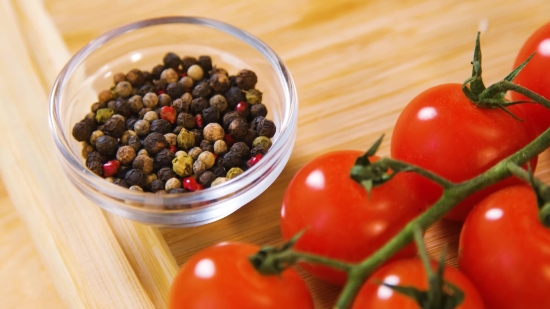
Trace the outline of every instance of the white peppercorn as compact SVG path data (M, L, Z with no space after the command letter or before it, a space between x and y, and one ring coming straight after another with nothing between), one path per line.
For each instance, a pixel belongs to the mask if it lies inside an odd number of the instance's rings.
M116 93L121 97L125 98L130 96L132 93L132 87L130 83L126 81L122 81L118 83L115 88Z
M116 156L117 160L123 165L127 165L133 162L133 161L136 156L135 150L132 147L128 146L123 146L118 149Z
M103 131L97 130L93 132L92 133L90 137L89 141L92 146L95 146L98 138L104 135Z
M222 140L217 140L214 144L213 146L214 152L216 155L220 155L225 153L228 149L227 144Z
M228 181L229 179L225 177L220 177L216 178L211 184L211 187L213 187L221 184Z
M162 80L164 80L168 83L170 83L177 82L179 79L179 77L177 73L174 69L170 68L163 70L160 76L161 81Z
M206 165L203 161L197 160L193 163L193 172L197 175L198 175L206 170Z
M181 150L180 150L175 153L175 157L186 155L188 155L185 151ZM193 159L195 159L194 157Z
M150 129L150 124L148 121L144 120L138 120L134 125L134 132L139 136L145 136L149 133Z
M86 142L83 142L83 146L82 149L81 154L83 158L87 158L89 154L96 150L95 149L92 145L91 145Z
M214 166L215 161L215 157L211 152L207 151L203 151L198 157L197 160L200 161L204 162L205 166L206 164L206 169L209 169Z
M140 186L134 185L129 188L130 191L143 192L143 190Z
M189 90L191 90L194 84L194 82L192 78L188 76L185 76L180 79L179 84L181 84L186 91Z
M148 121L149 123L153 122L153 121L158 119L158 114L154 111L149 111L144 115L143 120Z
M171 97L167 94L160 94L158 97L158 105L162 107L163 106L169 106L172 101Z
M153 181L154 181L158 179L157 174L153 173L152 173L146 176L146 186L149 188Z
M179 179L176 178L172 178L168 180L165 185L165 190L167 191L171 189L177 188L181 188L182 185Z
M152 173L154 169L154 160L148 156L146 155L141 154L141 155L136 156L133 162L132 167L135 169L143 170L144 174L148 175Z
M195 81L198 81L202 79L204 74L203 70L200 66L195 64L195 65L190 66L187 71L187 75Z
M173 133L168 133L164 135L168 143L172 146L176 146L177 142L177 135Z
M225 132L221 126L217 123L211 123L207 125L206 126L203 131L204 139L209 141L214 142L218 140L222 140L225 136Z
M210 105L215 108L220 112L222 112L226 110L228 105L227 106L227 102L224 96L219 94L215 94L217 95L212 96L209 101Z
M199 147L194 147L188 151L188 155L192 157L195 160L197 160L199 155L204 151Z
M138 156L140 155L144 155L149 157L149 155L146 149L142 149L140 150L139 150L137 154Z
M132 130L126 130L122 135L120 141L123 145L128 145L128 140L130 136L133 136L138 135Z
M143 100L143 104L147 107L152 108L156 107L158 103L158 96L154 93L150 92L146 94L145 95L142 100Z

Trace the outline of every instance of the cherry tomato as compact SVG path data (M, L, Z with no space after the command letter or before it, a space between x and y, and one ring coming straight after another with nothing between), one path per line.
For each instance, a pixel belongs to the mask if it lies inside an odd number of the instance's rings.
M406 286L411 286L423 291L428 290L428 281L426 271L420 258L413 258L395 261L382 267L373 274L362 287L355 300L352 309L418 309L420 308L415 300L404 295L394 291L390 288L380 284L382 282L393 285ZM465 294L463 302L455 309L481 309L485 308L481 297L472 282L463 274L457 270L449 266L445 266L444 273L444 280L456 286ZM433 261L432 265L434 272L437 268L437 263Z
M515 62L514 67L518 66L523 62L534 52L537 52L534 56L518 75L513 82L529 89L550 100L550 23L547 23L533 33L524 44L519 52ZM550 110L543 106L538 104L529 103L510 107L510 110L515 113L517 109L522 109L525 113L525 121L532 124L535 128L537 135L546 130L550 125ZM512 101L516 101L531 100L528 98L515 92L511 92Z
M550 229L542 225L539 220L535 194L531 188L525 185L506 188L489 196L476 206L466 220L461 233L459 244L459 269L469 277L481 293L488 308L503 309L550 308Z
M487 170L501 160L519 150L536 137L532 128L515 119L502 110L478 108L465 97L459 84L443 84L424 91L410 102L401 113L394 128L391 143L391 156L396 159L411 163L431 171L451 181L460 182L470 179ZM473 206L486 196L504 187L522 183L518 178L511 177L470 196L445 216L450 220L463 221ZM441 196L442 187L431 181L416 174L409 173L408 176L415 185L415 190L423 195L430 206ZM537 159L531 160L531 168L535 170ZM517 116L521 118L523 114L519 110Z
M359 262L377 250L426 207L411 188L404 175L397 175L390 181L372 190L370 199L364 188L350 178L349 173L356 160L363 152L350 150L331 152L323 155L313 160L300 169L290 183L285 194L281 211L281 226L283 237L287 240L304 229L304 235L299 239L294 249L350 262ZM317 277L335 284L344 285L346 278L346 273L322 266L303 264L305 270ZM416 247L412 244L398 253L394 258L411 257L416 254Z
M261 248L250 244L240 243L223 243L205 249L194 255L183 265L171 286L168 309L204 309L208 308L225 309L254 309L263 308L267 309L298 308L313 309L313 303L305 282L301 278L293 269L288 269L279 276L263 276L257 272L247 258Z

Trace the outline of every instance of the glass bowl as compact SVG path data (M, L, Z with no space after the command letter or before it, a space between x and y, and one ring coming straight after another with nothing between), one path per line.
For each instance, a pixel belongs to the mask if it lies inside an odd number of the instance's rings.
M70 60L60 73L51 92L49 117L51 130L64 171L74 186L90 199L105 210L129 219L157 226L182 227L202 225L227 216L255 198L270 186L282 171L290 156L296 135L298 104L296 90L291 75L282 61L271 48L250 34L227 24L210 19L189 17L165 17L136 22L108 32L91 41ZM127 72L134 68L149 70L161 62L167 52L191 56L210 55L214 65L224 68L231 74L235 74L242 68L253 70L258 76L257 89L263 92L263 102L268 108L267 118L273 120L277 127L272 146L263 158L243 174L218 186L199 191L177 194L156 194L131 191L108 182L87 169L81 154L82 145L72 137L72 127L90 111L91 104L97 101L97 95L101 90L108 89L112 83L112 75L118 72Z

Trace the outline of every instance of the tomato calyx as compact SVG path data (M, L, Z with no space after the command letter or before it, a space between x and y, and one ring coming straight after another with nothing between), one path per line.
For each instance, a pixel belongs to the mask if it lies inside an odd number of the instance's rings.
M369 195L373 186L380 185L390 180L397 173L388 174L389 166L382 163L373 164L369 158L375 155L383 139L384 135L381 135L367 151L364 155L358 157L350 172L350 176L354 181L363 186Z
M506 166L511 173L529 183L535 194L539 211L539 220L545 227L550 228L550 187L535 177L530 169L527 171L523 169L517 164L510 163Z

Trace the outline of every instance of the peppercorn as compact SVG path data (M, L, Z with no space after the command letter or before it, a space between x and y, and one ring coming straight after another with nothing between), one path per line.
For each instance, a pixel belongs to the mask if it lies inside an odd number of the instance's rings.
M230 75L226 72L228 71L223 68L218 68L220 67L213 66L211 70L209 72L210 75L218 74L222 74L226 76Z
M243 101L241 102L240 102L236 105L235 110L238 113L243 117L246 118L250 113L250 111L249 104Z
M253 141L252 146L255 147L258 145L262 145L265 148L269 149L271 146L271 140L267 137L263 136L259 136Z
M139 87L143 85L145 83L146 79L145 73L138 69L131 69L126 75L126 79L132 86Z
M227 76L223 74L214 74L210 76L209 84L213 91L217 93L222 93L226 91L229 87L229 80Z
M154 87L153 84L148 82L149 83L146 83L140 87L138 92L135 94L142 96L142 97L146 95L146 94L154 91Z
M198 156L197 160L200 161L201 161L206 165L206 169L209 169L214 166L215 160L216 159L214 155L209 151L204 151Z
M141 155L149 156L149 155L146 149L140 149L137 154L138 156Z
M194 120L195 118L195 122L198 128L203 128L204 126L202 114L197 114L196 116L195 114Z
M241 166L242 162L242 156L238 153L230 151L224 155L223 158L222 164L224 168L229 169L233 167L236 167Z
M182 150L178 150L180 151L175 152L175 157L182 156L182 155L186 155L188 154L184 151Z
M186 72L188 77L192 78L194 81L198 81L202 79L204 75L204 71L199 65L195 64L193 64L188 68Z
M192 89L194 84L194 82L192 78L188 76L185 76L181 78L178 83L182 86L185 91L188 91Z
M81 155L83 158L87 158L87 156L91 153L95 151L95 148L93 146L86 142L83 142L83 146L81 151Z
M243 142L236 142L230 149L230 151L233 152L237 153L242 157L240 158L245 159L249 157L250 153L250 148Z
M178 114L182 112L188 112L189 108L189 104L185 105L184 106L184 101L181 99L177 99L173 101L172 101L171 105L175 110Z
M247 122L243 119L242 118L238 118L234 120L233 120L229 126L228 129L229 134L236 140L238 141L243 140L246 136L248 132L248 126Z
M139 119L135 117L132 116L127 119L125 123L126 123L126 129L129 130L133 130L135 124Z
M112 183L114 183L115 179L114 177L105 177L104 179L109 182Z
M138 114L139 118L139 119L143 119L146 113L152 111L153 111L153 109L148 107L145 107L141 109Z
M212 90L210 86L209 85L208 81L204 81L197 83L197 84L192 91L192 96L195 98L201 97L205 99L209 97L212 92Z
M264 147L263 145L259 144L252 148L250 152L251 156L264 155L265 155L268 149L269 148Z
M174 177L168 180L165 185L165 190L168 191L171 189L177 188L181 188L182 184L181 184L180 180Z
M92 104L90 108L91 112L95 114L96 113L98 109L102 108L102 104L98 102L96 102Z
M219 112L216 108L212 107L207 107L209 108L205 108L202 112L202 117L205 125L206 124L213 123L218 121L219 117Z
M239 88L243 90L247 90L252 89L254 88L257 82L257 78L256 74L252 71L246 69L242 69L238 74L236 79L236 83Z
M151 183L159 178L157 176L155 173L151 173L147 175L146 176L146 188L150 189Z
M210 171L206 171L202 173L201 173L198 179L198 182L205 187L206 187L210 186L213 181L215 180L216 176L215 174Z
M248 146L252 146L253 141L258 137L258 136L257 132L251 129L249 129L247 133L247 134L243 140L243 142L247 144Z
M250 116L255 119L255 118L260 117L258 116L265 117L267 114L267 109L265 105L261 103L257 103L257 104L252 105L250 109Z
M240 102L244 101L245 97L242 91L242 90L237 87L231 87L226 91L224 96L227 102L229 108L233 109Z
M153 108L157 106L158 102L158 97L155 93L149 92L143 98L143 103L146 107Z
M153 76L151 72L147 71L142 71L142 72L144 79L144 83L151 82L153 81Z
M263 158L263 155L261 154L257 154L253 156L252 157L251 159L247 161L247 167L250 168L256 164L257 163Z
M232 167L227 173L226 178L231 179L232 179L240 175L244 172L241 168L237 167Z
M139 120L135 123L134 128L134 132L139 136L144 136L148 134L150 130L150 124L148 121L144 120Z
M224 96L219 94L215 94L217 95L212 96L209 101L210 106L215 108L220 112L222 112L226 110L227 108L227 102Z
M167 192L163 189L164 190L159 190L154 193L156 194L160 194L158 195L167 194ZM172 206L166 206L165 205L166 209L170 209L171 208L168 208Z
M273 137L276 131L276 127L274 123L270 120L264 118L256 127L257 132L260 136L264 136L269 138Z
M174 108L169 106L164 106L160 109L159 113L161 118L167 121L171 124L175 124L176 122L177 113L176 112Z
M130 96L132 93L132 87L130 83L126 81L122 81L117 84L115 90L117 94L121 97L125 98Z
M116 73L113 77L113 81L115 85L119 83L119 82L126 81L126 77L124 73L118 72L120 73Z
M158 105L162 107L166 106L170 106L170 105L172 101L172 97L168 94L167 94L162 94L158 95ZM167 92L168 93L168 89ZM178 97L180 97L179 95Z
M125 130L120 139L120 143L123 145L128 145L128 140L130 136L137 135L133 130Z
M177 143L177 135L173 133L168 133L164 135L167 141L170 146L175 146Z
M131 186L135 185L140 186L145 186L146 179L145 175L143 171L138 169L132 169L127 172L125 177L124 179L127 184Z
M140 150L141 146L141 141L138 135L130 135L127 141L128 145L128 146L132 147L137 153Z
M150 131L152 132L156 132L164 134L166 134L172 131L172 127L170 123L167 121L163 119L155 119L157 120L153 120L150 126Z
M103 176L103 165L101 162L97 161L87 161L86 164L87 168L93 172L95 174L99 176Z
M118 142L116 138L115 138L111 136L106 135L99 137L96 142L96 148L99 153L106 155L112 155L115 153Z
M226 143L222 140L217 140L214 144L213 146L214 152L217 155L221 155L225 153L226 153L228 148Z
M206 164L203 162L198 160L193 163L193 171L195 175L198 175L206 170Z
M212 142L211 142L207 140L202 140L200 144L200 148L204 151L214 152L213 151L213 146Z
M173 131L172 133L176 134L177 135L182 131L180 130L184 127L180 126L176 126Z
M191 102L193 99L192 95L189 93L184 93L181 97L180 99L182 100L181 108L179 112L189 112L190 108Z
M179 68L180 65L182 61L181 60L179 56L172 52L168 52L163 58L163 61L165 68L171 68L175 69Z
M236 119L240 119L239 118L243 119L243 117L241 115L234 111L232 111L227 113L226 113L223 118L223 128L228 129L229 125Z
M152 173L153 172L154 160L148 156L146 155L141 154L137 156L136 156L132 164L133 169L137 169L141 170L147 175Z
M188 56L184 56L182 59L182 69L185 71L187 71L190 66L197 64L197 59L193 57Z
M171 167L172 165L172 161L175 157L175 154L173 153L168 149L163 149L155 156L154 165L155 165L155 169L160 169L166 167Z
M193 172L193 160L190 156L186 155L181 155L183 156L176 157L173 159L172 164L172 168L175 173L179 176L184 177L191 175Z
M150 188L151 192L155 193L161 190L164 190L165 186L164 182L160 180L156 179L158 180L154 180L150 185Z
M158 119L158 114L154 111L149 111L143 116L143 120L150 122L150 123Z
M182 112L178 114L177 119L176 121L177 125L181 126L188 130L190 130L194 128L195 126L195 119L191 114L184 112Z
M103 127L103 133L110 136L118 138L122 136L125 130L125 121L118 117L110 117L105 123Z
M179 79L179 77L177 73L174 69L170 68L168 68L163 71L160 76L160 80L162 80L167 83L173 83L178 81Z
M134 149L130 146L123 146L118 149L116 156L116 159L123 165L130 165L136 156L136 153Z
M203 139L203 135L202 130L196 129L192 129L194 130L189 131L195 135L195 146L199 146Z
M174 82L170 83L169 83L166 88L166 94L172 98L180 98L185 92L185 91L182 85L178 83Z
M172 189L165 191L169 194L178 194L188 192L185 189L181 188L172 188ZM176 207L174 208L168 208L171 209L178 209L177 206L169 206L172 207ZM169 207L168 205L167 207Z
M211 184L211 188L212 187L225 183L223 182L227 182L229 179L225 177L220 177L216 178Z
M113 99L113 95L111 91L109 90L102 90L98 95L98 99L99 103L106 103L112 100Z
M198 59L197 64L202 68L204 72L208 72L212 70L213 66L212 65L212 61L210 56L205 55L201 55Z
M210 142L214 142L217 140L223 140L225 133L222 127L217 123L210 123L205 127L203 131L204 139L210 141Z
M102 154L97 151L94 151L89 154L86 159L86 164L90 163L88 162L96 161L102 164L107 161L107 156L106 156Z
M226 175L226 170L223 166L223 157L218 157L214 166L209 170L217 177L221 177Z
M192 157L195 160L197 160L198 156L204 151L199 147L193 147L195 148L191 148L188 152L188 155Z
M235 141L229 134L225 134L224 139L223 139L226 143L228 147L231 147L235 142Z
M256 89L250 89L246 91L245 90L245 94L246 102L250 104L257 104L262 102L262 92Z
M103 163L102 169L103 167L103 176L106 177L111 177L119 174L121 170L121 163L117 160L109 160L109 161L104 164Z
M129 188L128 184L123 180L118 178L116 179L115 179L113 183L116 185L123 187L128 189Z
M112 100L108 102L106 106L109 109L115 111L116 109L116 101L114 100Z
M130 187L129 190L132 191L140 192L144 192L142 188L140 186L134 185Z
M159 64L152 69L151 73L154 79L160 79L160 77L162 73L165 69L165 67L163 65Z
M192 148L195 144L195 135L185 129L182 129L178 135L177 138L177 144L179 148L184 149L188 149Z
M250 124L250 128L256 131L257 131L260 126L261 126L261 122L265 119L264 116L257 116L259 117L255 117Z
M76 123L74 127L73 126L72 134L75 139L80 142L85 141L89 139L91 135L93 130L92 126L90 126L88 121L81 121L77 123Z
M192 99L190 107L191 111L193 114L197 114L201 113L204 109L208 107L208 103L209 104L207 100L201 97Z
M155 155L163 149L167 147L168 144L163 134L155 132L151 133L145 138L144 143L144 147L150 155Z
M128 104L130 108L130 110L134 113L138 113L144 106L143 102L142 97L138 95L134 95L128 100Z
M173 178L177 176L175 172L174 172L172 168L161 168L157 173L158 179L164 182L166 182L168 179Z

